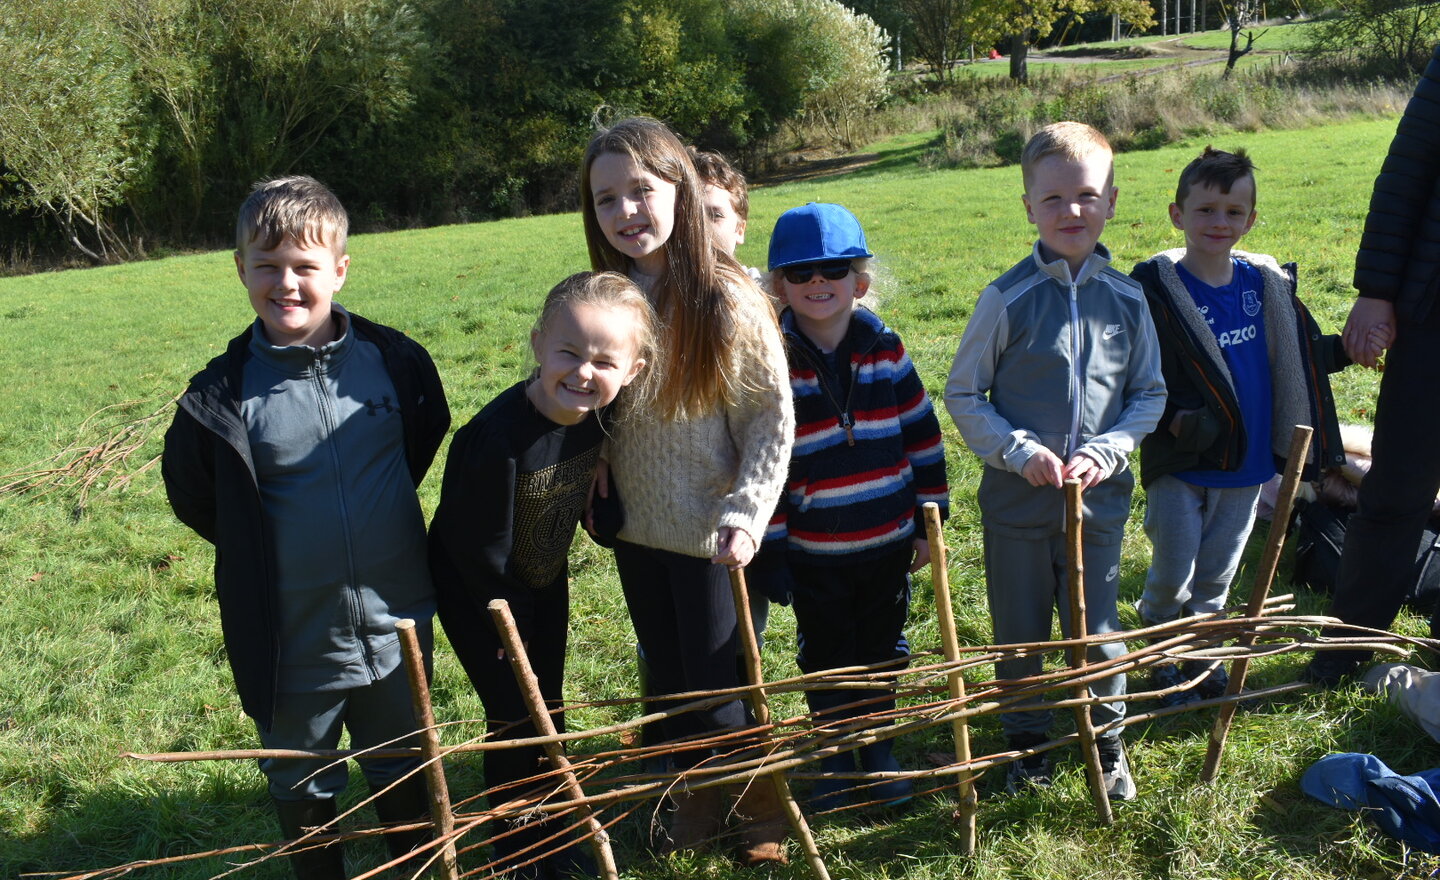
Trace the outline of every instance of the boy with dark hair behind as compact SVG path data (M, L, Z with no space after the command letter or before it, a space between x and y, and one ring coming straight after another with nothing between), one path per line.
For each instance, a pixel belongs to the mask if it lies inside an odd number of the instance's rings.
M716 238L716 245L727 254L733 256L737 246L744 243L748 217L748 186L745 178L722 154L690 148L689 152L703 187L703 201Z
M1040 130L1021 154L1026 214L1039 233L1032 253L982 291L958 348L945 393L946 405L965 442L986 464L978 492L983 522L987 594L997 644L1039 642L1049 638L1054 607L1068 608L1063 480L1079 479L1084 490L1084 590L1088 633L1119 632L1117 603L1121 546L1133 485L1127 455L1160 418L1165 395L1154 331L1143 296L1131 280L1109 266L1109 252L1098 242L1107 220L1114 216L1113 153L1103 135L1086 124L1062 121ZM1118 729L1107 732L1097 741L1104 783L1112 799L1130 800L1136 791ZM1052 714L1047 708L1006 712L1001 719L1011 749L1025 751L1046 742ZM1097 726L1117 725L1125 716L1125 680L1122 672L1093 683L1091 692L1108 700L1093 709ZM1026 754L1007 768L1007 789L1049 785L1051 774L1047 753ZM1015 679L1039 674L1043 657L1034 655L997 663L997 679ZM1112 642L1088 650L1092 663L1123 655L1124 643ZM1060 614L1062 632L1069 632L1069 616Z
M721 154L689 147L688 151L696 167L697 174L703 186L703 205L713 233L716 247L733 258L739 245L744 243L748 220L748 185L744 176ZM751 609L756 618L757 634L763 634L765 621L768 615L768 600L760 597L765 606ZM745 271L760 287L765 285L764 275L758 268L746 266Z
M437 371L426 351L401 333L348 312L332 300L348 277L347 215L333 193L312 178L296 176L258 183L239 211L235 264L258 319L191 380L166 435L162 471L169 501L179 519L216 547L215 578L225 644L241 701L267 748L334 749L347 727L353 748L407 744L415 723L395 622L414 619L429 664L435 598L428 573L425 526L416 491L449 427L449 413ZM349 775L345 762L266 759L261 761L287 839L332 821ZM358 761L373 791L381 821L414 821L427 816L427 798L418 758L371 758ZM341 846L334 844L291 855L292 869L305 880L346 877ZM399 857L430 838L425 830L385 835L392 857Z
M1232 153L1207 148L1180 173L1169 219L1185 236L1185 248L1165 251L1136 266L1131 275L1144 289L1159 339L1162 369L1169 394L1158 428L1141 443L1141 473L1147 496L1145 529L1154 549L1143 596L1137 606L1146 626L1221 610L1253 524L1260 488L1283 466L1294 425L1315 426L1309 461L1311 467L1343 465L1344 456L1327 375L1349 363L1337 336L1323 336L1296 293L1295 264L1279 265L1273 257L1234 250L1256 220L1254 164L1242 149ZM1222 694L1229 680L1221 662L1196 661L1155 666L1152 674L1166 706ZM1197 677L1199 685L1174 691Z

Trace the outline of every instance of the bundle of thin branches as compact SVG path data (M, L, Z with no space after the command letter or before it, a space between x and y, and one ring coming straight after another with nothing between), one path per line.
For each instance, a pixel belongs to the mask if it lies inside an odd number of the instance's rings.
M77 430L75 440L51 458L24 466L14 472L0 476L0 496L29 494L39 498L54 493L73 494L76 500L71 514L77 519L82 516L92 494L96 492L112 492L128 487L134 479L152 468L161 458L157 454L137 465L131 462L147 444L157 427L163 423L177 397L170 397L156 408L154 398L124 401L104 407L88 416ZM155 407L146 414L134 416L139 407Z

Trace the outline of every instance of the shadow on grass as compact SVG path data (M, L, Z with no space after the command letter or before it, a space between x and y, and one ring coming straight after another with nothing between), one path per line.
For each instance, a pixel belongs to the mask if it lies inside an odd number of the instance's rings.
M31 833L0 837L0 880L11 880L28 874L61 875L93 871L133 862L177 857L251 844L278 842L282 837L261 773L255 770L253 784L235 785L224 783L171 789L152 793L128 793L115 787L88 794L72 794L48 812L49 819ZM232 853L139 870L130 875L147 880L202 880L260 859L263 851ZM381 840L348 841L344 849L352 874L375 867L389 860ZM452 761L446 765L453 797L465 797L482 788L478 762ZM238 876L258 880L279 880L294 877L286 860L275 859L240 870ZM342 812L369 795L360 773L352 771L350 785L341 799ZM341 823L346 828L373 827L376 821L373 808L365 807ZM479 858L462 859L462 865Z
M246 791L173 790L147 796L110 789L80 797L49 813L49 819L31 834L0 838L0 878L15 878L27 874L59 874L92 871L132 862L175 857L248 843L277 841L281 834L260 780ZM258 854L194 860L147 870L138 875L148 878L197 878L214 876ZM278 860L244 872L244 877L277 878L289 876L288 866Z
M933 138L876 150L872 152L851 154L824 159L800 161L754 181L756 186L772 186L793 182L831 180L842 176L848 179L861 179L887 173L918 168L921 159L925 154L943 143L943 138L939 134Z

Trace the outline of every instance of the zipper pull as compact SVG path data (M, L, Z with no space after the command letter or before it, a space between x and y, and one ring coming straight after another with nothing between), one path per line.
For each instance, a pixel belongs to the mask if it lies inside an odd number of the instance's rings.
M855 447L855 441L852 428L852 421L849 413L841 413L840 422L845 431L849 447Z

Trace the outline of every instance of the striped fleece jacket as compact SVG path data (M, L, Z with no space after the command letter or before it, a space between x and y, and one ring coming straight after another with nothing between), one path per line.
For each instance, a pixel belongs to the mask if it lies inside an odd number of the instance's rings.
M934 501L948 514L948 490L941 432L932 405L899 337L868 309L855 309L848 333L836 353L835 363L849 365L848 376L837 376L818 349L800 332L789 308L782 313L781 324L787 347L795 412L796 432L786 489L765 534L765 556L773 561L783 545L791 563L836 567L882 556L915 534L921 504Z

